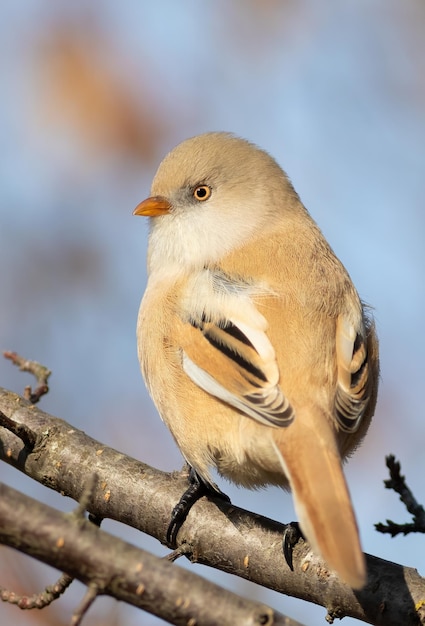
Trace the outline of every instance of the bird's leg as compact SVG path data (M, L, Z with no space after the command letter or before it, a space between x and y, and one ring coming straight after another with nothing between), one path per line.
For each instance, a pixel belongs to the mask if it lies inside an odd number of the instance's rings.
M293 549L301 537L304 540L304 536L301 530L298 522L291 522L286 525L283 537L283 551L285 559L291 571L293 571Z
M205 482L199 475L193 467L190 467L189 476L189 485L172 512L170 523L168 527L166 536L168 545L173 547L176 543L177 534L184 522L192 506L203 496L219 498L226 502L230 502L229 497L225 494L216 486Z

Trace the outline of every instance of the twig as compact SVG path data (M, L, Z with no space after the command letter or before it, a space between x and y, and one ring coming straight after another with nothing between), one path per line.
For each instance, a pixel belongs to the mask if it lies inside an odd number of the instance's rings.
M176 549L171 552L164 557L163 558L171 562L175 562L175 561L183 556L191 556L193 551L191 547L188 545L184 543Z
M46 367L37 362L28 360L14 352L10 351L4 351L4 357L11 360L14 365L18 366L21 371L29 372L35 376L37 383L36 389L33 392L30 386L25 386L23 397L33 404L37 403L43 395L47 394L49 390L48 383L48 379L52 372Z
M74 612L71 621L70 626L80 626L81 623L84 616L98 595L99 591L95 584L89 584L86 592L83 599L80 604Z
M0 586L0 599L5 602L16 605L21 609L41 609L49 605L61 595L62 595L72 582L74 578L65 573L63 573L56 583L45 588L43 592L29 596L17 594ZM85 513L89 505L97 485L98 477L96 473L92 473L87 480L79 502L74 511L68 515L74 518L78 521L85 520ZM83 601L74 614L71 622L71 626L79 626L85 613L94 600L97 594L95 585L90 585L87 593ZM0 411L0 422L11 422L13 426L16 424ZM60 547L65 540L61 537L56 544L56 548ZM13 432L17 429L9 428Z
M62 595L69 586L74 578L64 573L63 573L57 581L52 585L47 586L43 592L30 596L22 595L18 595L14 592L1 587L0 588L0 599L5 602L16 605L22 610L41 609L49 605L55 600Z
M389 534L393 537L401 533L405 535L414 532L418 532L425 533L425 510L423 506L418 503L412 492L407 485L404 477L401 473L401 464L396 460L394 455L390 455L386 457L386 464L389 470L390 475L390 479L386 479L384 482L385 487L393 490L399 494L401 500L413 518L413 522L403 524L399 524L387 519L386 524L380 523L375 524L375 527L378 532Z
M99 478L95 472L92 472L88 477L85 483L79 500L78 505L75 509L71 514L77 519L85 519L85 512L89 510L95 491L97 487ZM100 527L100 522L91 520L96 526Z

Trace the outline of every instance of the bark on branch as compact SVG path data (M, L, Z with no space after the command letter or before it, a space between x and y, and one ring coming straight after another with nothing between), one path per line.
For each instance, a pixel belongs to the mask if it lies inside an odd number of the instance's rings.
M202 498L192 509L177 537L178 544L189 559L235 574L270 588L326 607L330 618L348 615L372 624L390 626L425 624L420 608L425 594L425 581L415 570L367 555L368 584L361 592L354 592L341 582L309 548L307 543L300 542L295 548L293 557L294 571L288 569L282 553L283 525L221 501ZM94 517L115 519L149 534L164 543L172 509L188 484L180 473L168 474L152 468L96 441L60 419L50 416L13 393L0 389L0 410L10 419L24 425L35 434L36 443L33 449L26 447L16 434L0 427L0 458L45 485L79 501L88 476L94 471L100 478L89 508Z
M90 602L98 595L109 595L150 612L175 625L200 624L206 626L244 624L248 626L302 626L267 607L236 595L196 575L131 545L97 527L89 521L70 514L64 514L0 483L0 542L15 548L61 570L78 579L88 586Z

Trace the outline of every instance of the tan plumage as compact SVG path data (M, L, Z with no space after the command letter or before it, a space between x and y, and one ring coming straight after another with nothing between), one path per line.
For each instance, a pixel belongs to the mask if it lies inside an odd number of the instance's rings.
M248 488L272 483L291 488L301 527L313 547L353 588L360 588L366 581L365 565L352 506L340 461L356 448L367 429L375 407L378 377L378 348L373 323L369 320L349 276L300 201L284 172L270 156L246 141L225 133L209 133L184 141L164 159L153 181L152 196L136 207L135 214L151 216L148 259L149 279L140 310L137 331L141 368L152 398L186 459L204 480L211 483L210 468L214 465L222 475Z

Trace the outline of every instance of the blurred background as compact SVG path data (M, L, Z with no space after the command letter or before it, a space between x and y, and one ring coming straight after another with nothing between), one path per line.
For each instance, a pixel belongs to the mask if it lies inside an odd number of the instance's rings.
M139 302L145 286L146 221L132 217L132 210L149 192L150 182L162 157L182 139L209 130L229 130L254 141L274 155L288 173L302 199L350 273L363 299L374 306L381 346L382 381L377 413L366 442L346 467L365 551L425 571L423 536L391 539L374 532L375 521L409 521L396 495L384 489L385 454L396 453L411 487L422 502L424 467L423 365L425 147L425 4L420 0L383 0L348 2L309 0L205 0L188 0L59 2L32 0L2 4L0 9L1 121L0 184L0 349L15 350L52 368L51 390L40 406L107 444L166 471L181 467L182 458L146 394L137 363L135 325ZM263 589L225 574L178 562L243 595L256 598L309 625L324 623L325 610ZM4 547L0 549L0 586L31 595L57 579L58 573ZM0 621L19 625L67 624L85 589L76 581L63 598L41 612L26 612L0 604ZM253 493L219 482L235 504L285 522L295 519L290 496L274 489ZM160 620L107 598L99 598L90 610L83 624L158 625ZM1 464L0 479L58 508L70 511L74 504ZM109 521L104 528L158 554L166 554L157 541ZM0 360L0 385L20 392L31 379L4 360Z

